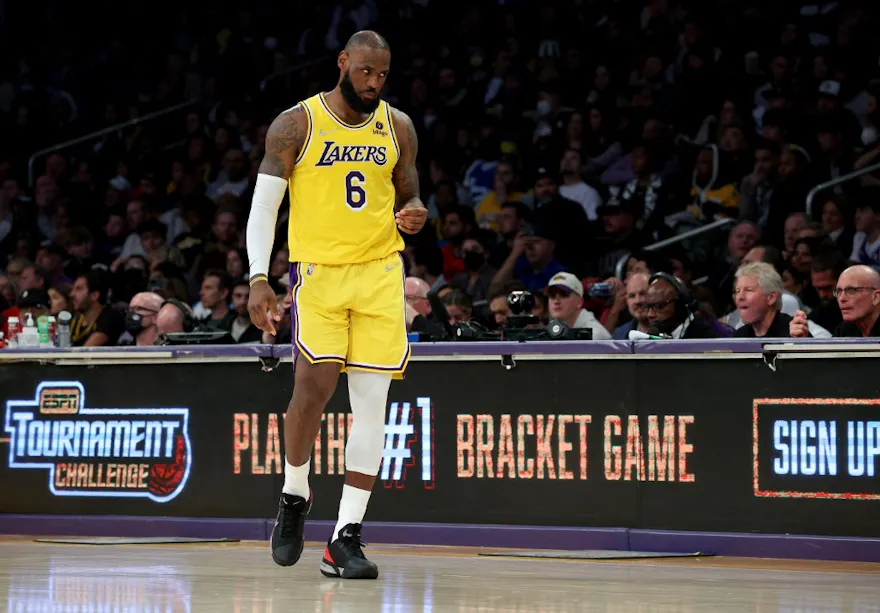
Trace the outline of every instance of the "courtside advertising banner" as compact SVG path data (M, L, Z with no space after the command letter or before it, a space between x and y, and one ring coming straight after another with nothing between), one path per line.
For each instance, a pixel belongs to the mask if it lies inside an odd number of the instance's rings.
M789 360L772 371L758 359L522 360L510 371L490 361L413 362L404 381L392 383L387 407L385 449L367 520L382 521L619 527L781 533L880 536L880 397L869 360ZM0 512L13 513L272 518L283 481L285 412L293 386L289 363L267 373L256 363L206 363L83 367L10 364L0 374L3 430L0 434ZM352 425L344 374L323 416L312 459L313 519L335 519L345 468L345 442Z

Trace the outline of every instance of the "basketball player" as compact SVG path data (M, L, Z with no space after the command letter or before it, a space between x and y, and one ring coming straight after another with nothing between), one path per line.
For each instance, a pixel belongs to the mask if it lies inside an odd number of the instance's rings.
M346 371L353 422L346 446L346 474L337 523L324 554L320 571L328 577L377 578L378 567L364 556L360 539L362 522L383 454L387 396L392 377L403 373L409 358L405 318L403 242L398 230L414 235L423 227L428 213L420 199L416 167L417 139L411 119L379 98L390 69L389 44L374 31L362 31L354 34L337 58L340 76L336 89L307 99L277 116L268 130L247 229L251 290L248 307L254 325L272 334L278 317L274 293L266 280L279 206L288 187L290 191L289 247L294 353L294 389L284 422L286 452L285 479L271 540L272 560L285 567L297 563L303 549L304 522L313 502L308 480L312 450L326 404L334 392L340 371Z

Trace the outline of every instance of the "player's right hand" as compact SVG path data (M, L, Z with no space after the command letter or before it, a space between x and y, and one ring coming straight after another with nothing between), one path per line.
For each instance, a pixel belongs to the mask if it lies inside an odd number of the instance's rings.
M790 336L794 338L805 338L810 336L806 313L801 310L797 310L790 324Z
M248 309L252 323L259 329L272 335L276 335L276 330L273 322L280 321L281 317L277 307L275 292L271 288L266 280L262 279L253 284L250 289L248 304Z

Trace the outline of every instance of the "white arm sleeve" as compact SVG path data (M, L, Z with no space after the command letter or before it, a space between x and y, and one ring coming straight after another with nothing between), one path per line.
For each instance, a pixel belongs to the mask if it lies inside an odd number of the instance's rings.
M275 227L280 206L288 186L288 182L280 177L259 173L255 187L251 210L247 224L246 237L247 249L250 266L249 276L260 274L268 275L270 261L275 235Z

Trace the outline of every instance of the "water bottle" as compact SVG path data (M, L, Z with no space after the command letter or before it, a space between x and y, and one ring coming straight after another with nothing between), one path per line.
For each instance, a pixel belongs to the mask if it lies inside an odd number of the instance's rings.
M66 348L70 347L70 325L72 318L71 312L63 311L57 315L57 337L58 335L57 347Z
M37 318L38 343L41 348L46 348L52 346L49 331L49 323L47 315L42 315Z
M8 318L8 331L7 344L9 348L15 348L18 343L18 337L21 330L20 327L20 322L19 317L13 316Z

